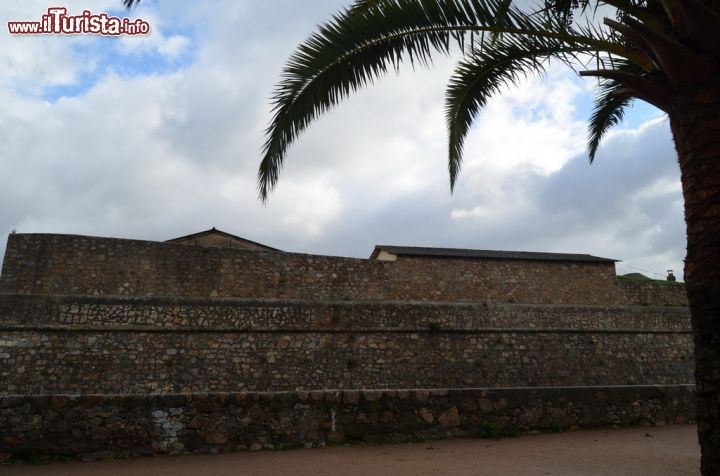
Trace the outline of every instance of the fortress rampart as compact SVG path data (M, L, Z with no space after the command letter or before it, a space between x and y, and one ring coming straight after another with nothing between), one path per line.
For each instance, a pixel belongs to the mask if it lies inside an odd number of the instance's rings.
M0 283L0 453L72 454L111 451L119 453L226 450L253 445L316 444L350 438L371 439L451 436L575 426L693 421L692 339L683 286L617 281L612 262L523 261L425 257L381 261L65 235L10 235ZM75 438L58 436L68 430Z
M280 299L418 301L549 304L640 305L687 306L683 285L658 286L616 280L613 262L583 262L512 260L481 260L425 257L401 258L393 262L267 251L249 251L218 247L204 247L153 242L67 235L16 234L9 237L0 283L0 293L35 294L221 297Z

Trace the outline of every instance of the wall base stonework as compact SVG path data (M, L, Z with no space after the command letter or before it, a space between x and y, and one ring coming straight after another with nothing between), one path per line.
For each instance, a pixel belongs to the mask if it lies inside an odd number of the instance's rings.
M491 437L512 436L533 430L550 431L608 426L681 424L694 422L694 387L690 385L665 386L623 386L481 389L377 390L222 393L209 394L0 396L0 451L19 457L47 455L119 457L154 453L221 452L245 449L307 447L354 440L375 442L457 437Z

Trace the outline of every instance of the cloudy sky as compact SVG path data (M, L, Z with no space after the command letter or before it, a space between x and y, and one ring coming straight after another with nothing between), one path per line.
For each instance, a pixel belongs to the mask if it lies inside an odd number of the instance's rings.
M140 37L67 36L63 35L22 36L7 33L6 21L37 20L56 2L29 0L1 4L0 98L0 254L10 233L65 233L163 240L215 227L286 251L367 257L375 244L586 253L622 260L618 273L640 271L660 279L668 268L680 275L686 248L679 173L667 122L660 111L638 102L622 124L607 137L593 165L588 164L584 143L594 84L561 67L551 67L545 78L532 78L498 96L481 114L467 141L463 170L454 194L449 193L443 108L444 88L453 66L452 58L438 58L432 70L405 70L354 96L315 124L291 149L278 186L265 206L256 197L256 173L265 131L271 116L269 99L286 59L316 25L347 4L347 0L217 0L213 1L145 0L130 14L121 9L121 0L65 0L70 15L84 11L142 18L151 24L151 35Z

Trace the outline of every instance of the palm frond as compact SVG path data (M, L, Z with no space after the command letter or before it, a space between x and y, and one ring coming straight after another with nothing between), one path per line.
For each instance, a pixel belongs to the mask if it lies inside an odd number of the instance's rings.
M463 47L466 35L484 32L511 37L537 37L554 39L558 41L578 41L586 47L622 54L624 50L603 38L575 35L550 17L529 15L514 8L505 0L361 0L331 19L300 45L287 64L273 98L273 117L267 130L262 160L258 173L259 194L264 200L276 183L288 147L313 120L356 90L374 82L393 68L397 69L405 58L413 65L428 65L434 54L448 54L453 44Z
M518 37L503 40L489 48L485 49L474 56L461 61L450 80L446 93L446 119L448 134L450 186L452 191L460 171L465 138L476 116L492 96L502 90L503 87L514 84L529 74L541 73L545 72L545 63L548 58L556 58L568 61L576 54L584 51L582 47L572 43L533 37Z
M625 109L633 102L631 96L622 96L615 94L620 86L613 81L606 81L607 85L602 87L602 92L598 93L595 99L593 112L588 125L589 129L588 152L590 164L594 161L599 144L609 129L621 122L624 116Z
M588 153L590 163L594 161L599 144L607 132L613 127L622 121L626 108L632 104L633 99L632 95L624 93L624 86L613 80L605 80L600 83L598 92L594 100L594 108L588 124ZM616 70L625 72L634 73L640 72L638 67L630 63L619 61L615 66Z

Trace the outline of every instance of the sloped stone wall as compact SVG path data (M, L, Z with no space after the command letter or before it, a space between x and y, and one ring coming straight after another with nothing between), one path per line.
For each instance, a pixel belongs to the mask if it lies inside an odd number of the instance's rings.
M140 241L67 235L15 234L9 237L0 283L0 292L8 294L56 294L259 298L331 300L378 300L550 304L640 305L684 305L681 299L683 286L657 286L650 291L616 283L613 263L428 258L401 258L394 262L377 262L368 260L276 252L252 251Z

